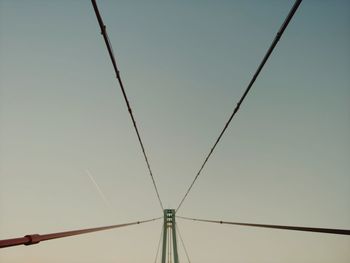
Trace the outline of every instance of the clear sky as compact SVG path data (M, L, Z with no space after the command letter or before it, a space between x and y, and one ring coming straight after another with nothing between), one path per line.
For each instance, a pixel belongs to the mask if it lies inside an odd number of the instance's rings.
M159 216L161 211L103 41L90 1L20 1L0 0L0 239L121 223ZM221 220L350 229L350 1L305 0L301 6L250 93L181 209L179 215ZM175 209L234 107L292 5L292 0L209 1L204 0L152 1L101 1L99 7L107 27L129 98L146 147L162 199L166 207ZM179 226L193 262L298 263L350 262L350 238L343 236L215 225L178 220ZM26 262L33 263L154 262L162 221L147 224L46 242L33 246L8 248L0 251L0 262L15 263ZM180 247L180 256L185 263L183 252Z

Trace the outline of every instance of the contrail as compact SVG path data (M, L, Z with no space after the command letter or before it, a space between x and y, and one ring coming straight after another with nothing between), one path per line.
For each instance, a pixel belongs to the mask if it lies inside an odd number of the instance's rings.
M88 169L87 168L86 172L92 182L96 188L98 192L104 201L108 206L112 207L110 203L101 189L97 183Z

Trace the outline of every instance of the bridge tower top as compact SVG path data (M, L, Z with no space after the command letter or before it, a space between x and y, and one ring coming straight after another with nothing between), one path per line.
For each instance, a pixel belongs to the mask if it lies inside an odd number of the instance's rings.
M175 213L175 209L164 209L164 214L163 235L162 260L162 263L170 262L179 263L178 256L177 244L176 231Z

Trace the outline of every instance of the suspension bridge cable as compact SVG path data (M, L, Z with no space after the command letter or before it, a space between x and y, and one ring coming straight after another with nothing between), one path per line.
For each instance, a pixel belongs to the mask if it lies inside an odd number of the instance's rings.
M0 240L0 248L2 248L21 245L31 245L36 244L42 241L46 241L48 240L61 238L78 235L94 232L101 231L128 226L145 223L157 220L161 218L156 218L128 223L101 227L85 229L69 231L54 233L41 235L39 234L33 234L27 235L23 237L10 239Z
M289 23L299 6L302 0L296 0L294 4L279 30L276 35L272 43L257 69L255 73L249 83L242 96L238 102L227 122L215 142L205 159L203 163L189 187L177 208L176 213L182 205L189 193L202 171L205 165L209 159L220 140L228 127L233 118L238 111L241 105L254 83L274 49L283 34Z
M156 263L158 258L160 247L161 242L163 233L163 226L162 224L161 231L161 232L157 248L157 250L154 263Z
M109 55L120 87L130 116L141 148L151 179L160 205L162 210L164 210L162 202L159 193L151 168L145 149L144 145L139 132L134 115L133 114L123 83L121 79L119 70L116 61L112 47L106 30L106 26L105 26L101 16L97 5L96 0L91 0L101 31L101 33L103 36Z
M176 231L180 239L181 243L186 255L188 262L191 263L191 261L189 257L189 255L184 242L179 229L178 224L176 224Z
M182 219L196 221L212 223L223 224L235 225L253 227L267 228L278 229L286 230L301 231L313 232L322 233L332 234L345 235L350 235L350 230L348 229L341 229L319 228L310 227L290 226L279 225L259 224L250 223L232 222L222 221L212 220L198 219L186 217L178 216L177 217Z

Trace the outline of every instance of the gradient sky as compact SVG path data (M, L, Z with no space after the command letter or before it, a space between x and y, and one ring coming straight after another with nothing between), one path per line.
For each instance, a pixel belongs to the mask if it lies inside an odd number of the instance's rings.
M161 211L103 41L90 1L20 1L0 0L0 239L121 223L159 216ZM305 0L301 6L250 93L181 209L179 215L221 220L350 229L350 1ZM129 98L146 147L165 207L175 209L234 107L292 5L292 0L202 1L101 1L99 7L107 27ZM350 237L343 236L205 224L178 220L179 226L193 262L298 263L350 262ZM10 263L153 262L162 224L158 222L46 242L35 246L7 248L0 251L0 261ZM102 190L102 196L91 180L91 175ZM182 262L186 259L180 247Z

